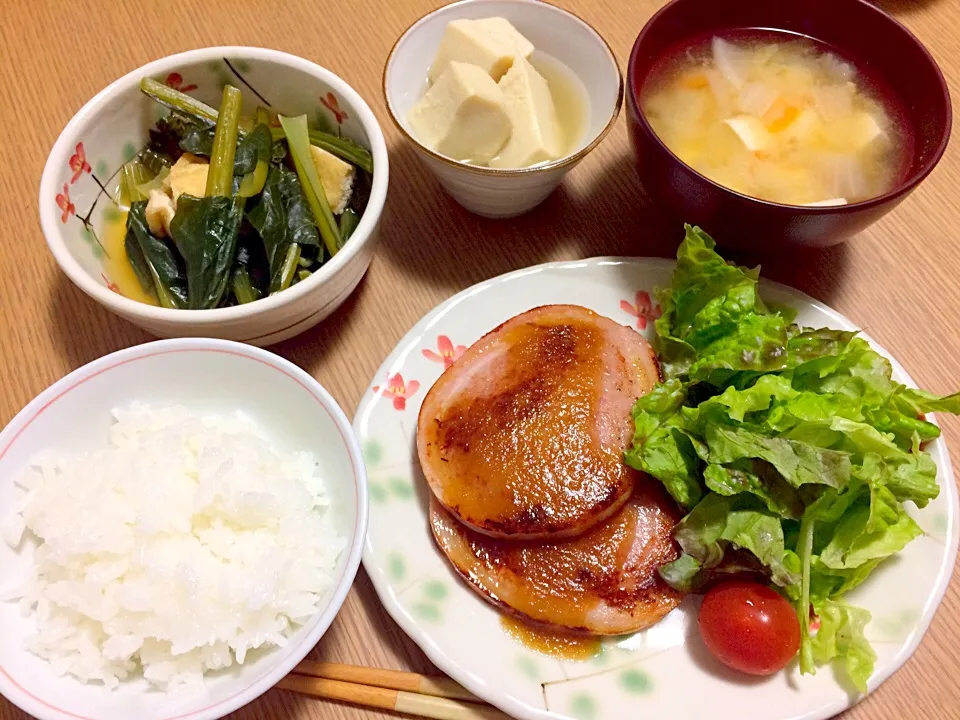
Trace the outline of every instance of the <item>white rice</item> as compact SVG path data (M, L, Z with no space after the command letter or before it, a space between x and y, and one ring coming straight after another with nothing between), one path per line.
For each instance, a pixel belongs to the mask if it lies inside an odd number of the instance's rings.
M16 549L31 532L39 542L29 576L17 596L24 613L33 615L37 632L27 639L27 649L50 662L56 672L113 687L140 668L149 682L163 690L202 681L203 672L242 663L249 649L284 645L291 633L314 613L333 584L335 564L346 544L333 527L325 487L311 453L279 453L244 417L195 416L182 407L152 408L139 405L115 412L107 448L75 456L40 458L18 483L24 490L16 511L0 528L3 539Z

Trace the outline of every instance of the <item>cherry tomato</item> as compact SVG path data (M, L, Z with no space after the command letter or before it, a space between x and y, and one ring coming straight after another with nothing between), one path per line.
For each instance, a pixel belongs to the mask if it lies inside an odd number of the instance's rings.
M732 580L715 586L705 596L699 615L700 633L709 650L725 665L751 675L769 675L784 668L796 654L800 643L800 625L794 608L780 595L769 587L752 581Z

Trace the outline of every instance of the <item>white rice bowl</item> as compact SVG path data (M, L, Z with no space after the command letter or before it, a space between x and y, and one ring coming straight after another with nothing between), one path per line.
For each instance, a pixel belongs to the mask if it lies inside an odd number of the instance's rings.
M341 609L359 566L368 513L367 480L361 450L344 411L316 379L280 356L248 345L205 338L181 338L137 345L92 361L45 389L0 431L0 522L7 541L24 531L16 550L0 538L0 595L14 598L0 604L0 693L26 713L41 720L215 720L240 708L270 689L317 645ZM201 634L180 622L189 575L179 577L168 569L173 553L144 553L122 571L125 578L147 563L166 569L171 582L150 586L155 593L132 594L155 611L155 626L169 635L159 655L130 649L137 636L117 639L106 654L102 645L91 640L96 651L79 654L60 645L53 653L79 673L81 668L114 671L126 656L134 665L113 689L102 678L85 682L27 648L40 640L37 610L21 613L21 595L30 593L41 540L15 520L28 492L17 483L38 473L60 473L55 464L112 448L111 437L133 422L128 416L121 424L112 416L116 409L131 411L138 402L157 410L184 407L197 417L216 416L218 425L237 425L237 413L252 420L271 446L303 488L298 494L320 501L313 508L329 526L324 532L343 546L300 539L296 562L315 560L317 587L307 576L281 572L282 559L294 557L281 548L258 565L251 552L263 552L261 543L231 546L254 571L233 577L214 591L208 583L195 589L199 597L217 592L218 604L199 603L186 609L208 635L206 644L226 649L230 656L207 653L200 665L232 664L219 670L208 669L197 683L195 656L180 666L162 665L175 641L188 650ZM221 492L216 500L193 496L207 518L237 516L247 524L262 520L261 495ZM96 523L84 526L82 493L66 502L55 500L74 530L64 546L69 552L81 529L92 526L91 548L101 560L129 557L93 545L124 536ZM143 488L141 517L154 523L171 522L175 483L152 483ZM243 594L261 580L248 605L229 606L240 614L227 620L220 599ZM86 580L110 586L120 566L103 565ZM301 452L313 454L313 478L304 480L294 458ZM308 617L295 618L309 593L322 595ZM296 496L271 485L266 494L279 506ZM163 456L163 472L174 475L182 460ZM273 585L278 594L257 608L256 595ZM134 611L115 612L116 621L131 629ZM284 646L271 645L264 638L281 626ZM301 537L300 531L287 520L280 525L286 537ZM209 549L223 533L204 532ZM151 666L152 682L143 675L141 660ZM153 541L160 532L137 528ZM272 537L281 533L268 528L260 534ZM258 478L245 479L259 492ZM242 651L264 640L259 650ZM231 532L244 525L230 521ZM166 535L180 537L176 527ZM276 602L276 614L265 610ZM175 614L179 622L165 627Z
M17 511L0 524L0 533L10 546L19 547L26 532L40 540L29 577L18 593L22 612L34 619L38 631L27 639L26 648L51 663L57 674L69 674L82 681L100 681L110 688L140 669L151 684L163 690L202 682L203 672L243 663L248 649L285 645L291 629L313 615L335 580L332 575L345 544L330 521L326 489L313 456L306 452L281 454L261 436L255 424L241 416L193 416L183 407L152 408L140 404L114 413L108 448L78 455L43 457L17 483L24 489Z

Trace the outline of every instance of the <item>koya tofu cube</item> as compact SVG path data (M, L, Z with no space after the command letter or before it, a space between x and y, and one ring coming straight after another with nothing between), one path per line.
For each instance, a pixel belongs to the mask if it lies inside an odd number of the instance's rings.
M547 81L536 70L526 59L518 58L512 67L500 81L499 86L505 98L507 112L512 125L511 137L498 156L490 160L490 167L505 168L520 168L559 158L562 153L561 139L557 113Z
M418 140L426 146L453 159L484 164L494 157L511 135L511 124L506 110L503 92L488 74L477 66L453 61L447 69L414 107L408 117L411 129Z
M496 82L510 69L517 57L528 59L534 50L534 46L505 18L493 17L476 20L454 20L447 25L439 49L429 72L430 83L436 82L452 62L468 63L478 66Z

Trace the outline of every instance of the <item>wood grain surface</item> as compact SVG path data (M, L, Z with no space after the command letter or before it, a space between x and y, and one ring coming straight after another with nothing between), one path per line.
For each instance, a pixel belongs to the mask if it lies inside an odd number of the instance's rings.
M45 158L62 127L89 98L114 79L147 62L176 52L212 45L254 45L280 49L310 59L340 74L367 100L382 123L391 155L391 181L379 252L363 282L345 305L321 326L273 349L311 372L351 414L380 362L412 324L440 301L478 281L540 262L604 255L671 256L682 234L646 204L632 166L624 119L545 204L524 218L503 222L481 220L460 209L425 172L388 120L381 93L381 72L392 43L411 22L440 3L430 0L290 0L274 3L213 0L175 0L116 3L103 0L0 0L0 424L9 421L30 399L66 373L106 353L152 339L82 295L58 269L46 247L38 221L37 190ZM933 175L901 206L873 228L838 248L764 258L765 275L808 292L853 319L900 359L922 386L941 393L960 386L960 202L960 142L956 140ZM858 720L960 718L960 586L956 575L918 653L888 683L843 717ZM312 658L429 673L432 666L385 613L362 569L341 613ZM960 88L960 4L954 0L887 0L881 4L917 33L940 63L952 88ZM561 4L586 18L608 39L624 68L633 40L660 0L559 0ZM237 720L370 720L388 715L272 691L231 717ZM960 421L943 417L945 439L960 459ZM27 716L0 698L0 720L22 720Z

